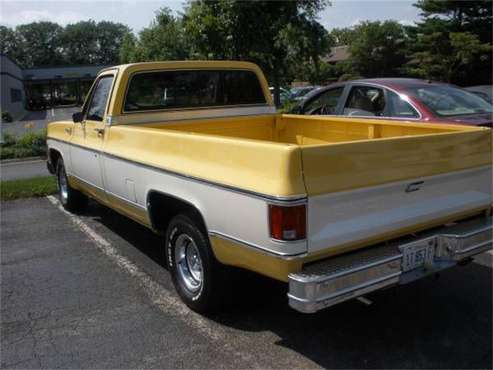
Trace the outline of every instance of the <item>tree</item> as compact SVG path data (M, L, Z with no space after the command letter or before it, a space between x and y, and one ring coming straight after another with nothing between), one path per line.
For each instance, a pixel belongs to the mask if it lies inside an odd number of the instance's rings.
M459 84L491 84L492 54L491 56L493 11L491 1L487 0L454 1L448 0L418 0L415 6L422 10L423 22L418 23L410 52L410 60L405 67L406 72L423 77L443 80Z
M448 82L453 82L459 79L461 69L475 63L473 62L477 59L487 61L492 49L491 45L481 43L477 35L472 34L468 32L453 32L449 33L436 32L419 36L419 43L425 50L416 52L412 55L413 59L408 64L408 71L423 78L432 79L444 80Z
M65 62L72 65L93 64L97 63L97 58L96 54L98 49L98 35L97 24L92 20L87 21L82 21L72 24L67 25L63 33L63 43Z
M139 34L138 40L132 40L127 37L125 53L129 56L131 61L175 60L186 59L189 57L189 49L186 42L182 20L178 17L174 16L169 8L164 7L157 11L155 18L149 27L142 30ZM130 50L133 41L134 47L134 51Z
M95 58L96 63L105 65L116 64L118 63L120 55L119 55L123 42L128 35L131 35L130 29L126 26L120 23L109 22L107 21L103 21L98 23L96 27L97 35L97 48Z
M63 28L56 23L48 22L36 22L17 26L15 31L16 45L17 50L15 54L16 61L21 65L26 68L37 66L44 66L55 65L61 62L63 58L62 54L61 41Z
M366 21L355 27L351 36L352 40L350 47L351 61L353 68L353 72L368 77L394 76L399 74L400 67L406 62L405 52L407 41L407 35L404 27L395 21L373 22Z
M130 63L136 60L135 53L137 39L136 38L132 33L129 33L124 36L119 52L119 57L120 63Z
M335 28L330 31L329 36L336 47L337 46L341 46L350 45L355 35L355 33L354 29L349 28L345 27L347 28Z
M0 53L7 55L14 59L15 59L15 52L17 48L17 41L15 36L15 32L10 28L5 26L0 26Z
M261 66L275 87L275 101L279 104L279 85L293 78L293 73L304 62L318 63L319 56L327 51L328 44L323 39L326 33L322 26L316 20L316 14L330 4L327 0L265 1L266 0L248 1L220 0L216 1L206 0L189 2L184 15L185 28L190 44L192 56L210 59L222 59L245 60L256 62Z
M469 32L476 35L482 43L491 43L493 28L492 30L493 9L491 0L469 0L465 1L449 0L419 0L414 5L422 11L421 15L425 18L425 23L431 20L436 21L441 20L447 27L450 32Z

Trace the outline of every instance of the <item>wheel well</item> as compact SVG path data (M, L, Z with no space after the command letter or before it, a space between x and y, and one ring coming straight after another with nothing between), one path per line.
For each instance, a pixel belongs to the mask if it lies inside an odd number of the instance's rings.
M54 172L55 174L56 172L58 160L62 157L61 156L60 152L54 149L50 149L48 154L49 164L50 162Z
M149 191L147 198L147 205L152 228L156 231L164 234L168 225L172 218L179 214L187 214L193 218L198 222L198 225L205 233L207 230L205 222L201 213L193 204L189 202L171 195L155 191Z

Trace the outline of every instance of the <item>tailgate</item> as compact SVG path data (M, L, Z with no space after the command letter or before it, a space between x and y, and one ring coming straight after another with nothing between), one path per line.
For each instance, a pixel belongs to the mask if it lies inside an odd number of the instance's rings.
M491 131L486 128L473 131L433 134L417 136L389 138L302 147L302 161L304 178L308 199L308 226L309 234L308 247L310 252L346 246L365 245L447 222L453 218L465 216L490 206L492 202Z

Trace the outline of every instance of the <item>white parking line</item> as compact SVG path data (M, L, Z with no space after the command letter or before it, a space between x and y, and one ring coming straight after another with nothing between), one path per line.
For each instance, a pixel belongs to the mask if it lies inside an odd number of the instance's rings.
M252 367L262 367L255 361L255 357L245 353L241 353L237 350L233 348L224 340L225 336L212 326L210 322L202 316L192 311L183 303L179 299L174 297L170 291L158 283L127 258L118 253L117 249L113 247L109 241L99 234L88 225L79 217L65 210L57 198L51 195L46 198L62 212L67 215L74 224L93 241L96 248L108 257L129 275L139 280L140 284L152 302L158 306L160 310L173 316L179 316L181 320L210 339L221 344L223 348L231 352L252 364Z
M54 108L51 108L51 113L52 117L56 117L55 116Z

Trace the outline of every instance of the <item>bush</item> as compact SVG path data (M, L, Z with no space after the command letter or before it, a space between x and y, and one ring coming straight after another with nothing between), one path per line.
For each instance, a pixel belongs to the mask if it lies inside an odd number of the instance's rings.
M46 153L46 130L39 132L30 131L19 138L13 135L6 133L3 137L3 142L0 147L0 159L22 158L34 156L44 156Z
M2 121L5 122L12 122L13 120L13 119L10 113L5 111L6 112L2 112L1 117Z

